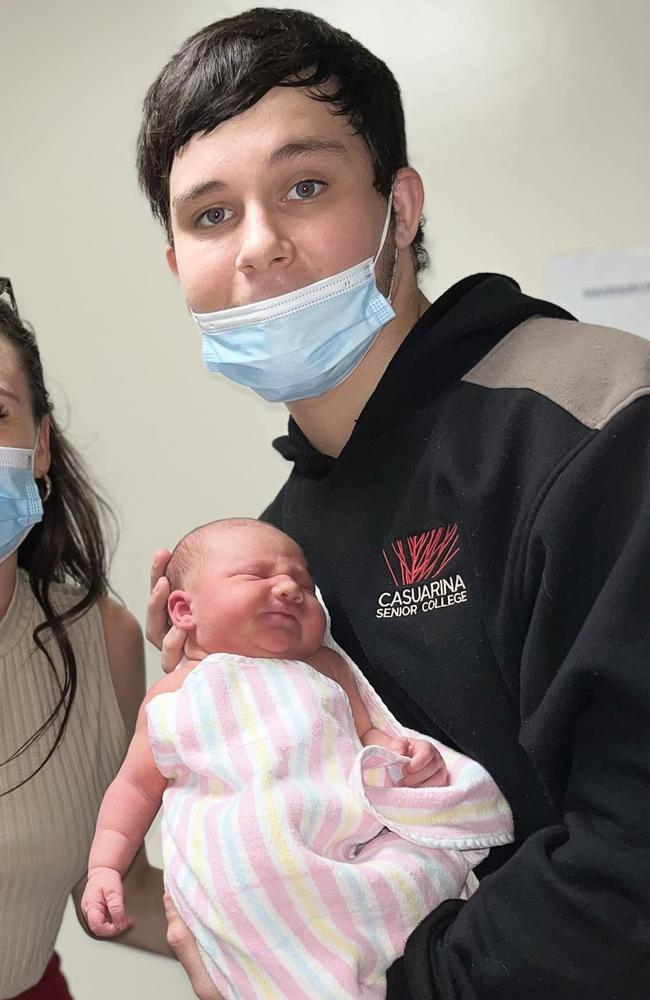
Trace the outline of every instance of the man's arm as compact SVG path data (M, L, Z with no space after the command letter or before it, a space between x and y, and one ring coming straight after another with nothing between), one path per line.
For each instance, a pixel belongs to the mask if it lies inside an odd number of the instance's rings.
M485 879L477 893L466 903L447 901L422 923L408 941L405 956L407 974L414 998L447 1000L646 1000L650 978L650 813L646 803L650 781L650 398L638 398L592 438L556 477L540 507L522 559L521 589L527 599L522 621L520 742L539 772L564 822L531 835L505 865Z

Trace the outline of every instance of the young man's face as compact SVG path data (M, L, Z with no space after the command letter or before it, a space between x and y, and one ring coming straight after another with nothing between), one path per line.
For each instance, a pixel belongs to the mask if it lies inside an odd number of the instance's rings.
M194 312L211 312L275 297L331 275L376 255L387 208L386 201L374 189L372 164L365 142L353 132L342 116L333 114L330 107L295 88L273 88L253 108L222 124L208 135L195 135L174 161L170 176L170 201L174 245L167 250L169 264L178 276L187 301ZM378 285L386 293L395 251L388 240L377 266Z

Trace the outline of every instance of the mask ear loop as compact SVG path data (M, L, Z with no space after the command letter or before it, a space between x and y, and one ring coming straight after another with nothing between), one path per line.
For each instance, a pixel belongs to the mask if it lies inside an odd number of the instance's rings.
M383 249L387 235L391 219L393 199L393 188L392 186L389 195L385 220L378 250L373 261L373 270Z
M392 270L391 280L387 298L388 303L392 305L392 296L393 290L396 274L396 268L398 256L398 249L399 248L395 247L395 251Z
M378 251L373 261L373 271L382 251L386 240L392 215L393 197L393 187L391 187L388 200L387 211L379 247ZM396 273L396 268L398 253L398 249L396 246L393 262L390 285L387 297L388 304L391 304L392 295Z

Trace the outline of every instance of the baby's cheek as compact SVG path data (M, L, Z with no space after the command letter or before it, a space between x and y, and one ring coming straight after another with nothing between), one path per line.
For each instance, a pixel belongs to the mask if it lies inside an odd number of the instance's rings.
M236 626L237 614L230 601L222 599L214 602L209 606L197 632L197 637L202 636L204 641L200 643L205 649L213 651L226 647L225 645L230 638L230 634Z
M318 601L314 598L314 604L310 611L310 632L315 639L322 639L325 631L326 622L325 615L321 606Z

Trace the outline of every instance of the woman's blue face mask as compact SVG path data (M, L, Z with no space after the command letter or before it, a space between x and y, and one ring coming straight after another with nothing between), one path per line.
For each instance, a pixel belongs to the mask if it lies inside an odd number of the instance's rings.
M4 562L19 546L35 523L41 522L43 515L43 506L34 475L34 465L37 443L32 449L0 447L0 563Z

